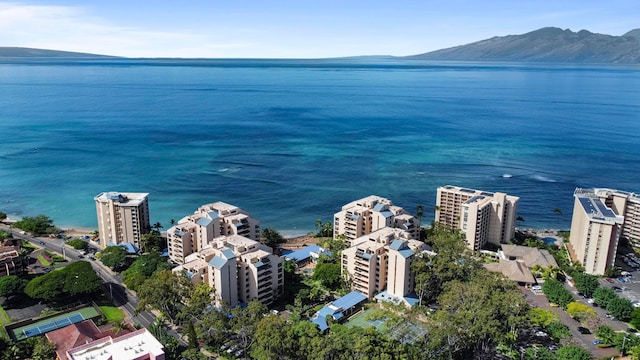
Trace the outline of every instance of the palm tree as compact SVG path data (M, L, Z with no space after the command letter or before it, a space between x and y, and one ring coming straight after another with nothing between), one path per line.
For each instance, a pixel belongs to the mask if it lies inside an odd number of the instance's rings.
M171 218L173 219L170 219L170 223L171 225L175 225L176 222L175 219Z
M421 223L421 220L424 214L424 209L423 205L418 204L416 208L416 216L420 221Z
M154 230L159 232L163 227L161 223L159 222L154 223L151 227Z
M553 211L553 213L557 214L558 218L558 230L560 227L560 218L563 214L562 210L559 208L555 208Z

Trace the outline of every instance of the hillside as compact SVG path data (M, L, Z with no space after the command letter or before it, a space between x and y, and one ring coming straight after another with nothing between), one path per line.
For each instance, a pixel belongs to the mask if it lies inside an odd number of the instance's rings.
M0 47L0 57L44 57L53 58L51 57L60 58L86 58L105 57L109 56L84 53L73 52L52 50L38 49L31 48L13 47Z
M584 30L577 32L551 27L547 27L521 35L499 36L468 44L403 58L408 59L435 60L470 61L545 62L578 63L606 63L635 64L640 63L640 29L634 29L621 36L616 36L594 33Z

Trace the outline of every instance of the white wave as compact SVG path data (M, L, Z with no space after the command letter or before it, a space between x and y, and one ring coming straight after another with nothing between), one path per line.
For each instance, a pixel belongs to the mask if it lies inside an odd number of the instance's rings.
M540 175L533 175L532 177L533 179L538 181L545 182L553 183L557 182L556 180Z

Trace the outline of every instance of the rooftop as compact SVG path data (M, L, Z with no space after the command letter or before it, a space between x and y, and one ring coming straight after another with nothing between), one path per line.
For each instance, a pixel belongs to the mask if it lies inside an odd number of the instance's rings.
M110 336L84 344L67 351L67 355L70 360L129 360L143 358L146 354L151 354L155 357L164 354L164 350L161 344L144 328L116 338Z
M139 193L117 192L103 192L94 197L94 200L105 203L111 201L115 201L115 204L119 206L137 206L147 200L149 193Z

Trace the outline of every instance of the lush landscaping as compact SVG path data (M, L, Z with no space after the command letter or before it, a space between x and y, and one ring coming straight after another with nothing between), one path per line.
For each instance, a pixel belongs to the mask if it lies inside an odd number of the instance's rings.
M125 318L125 314L123 312L120 308L113 306L99 306L99 308L104 315L106 321L112 323L116 322L121 321Z

